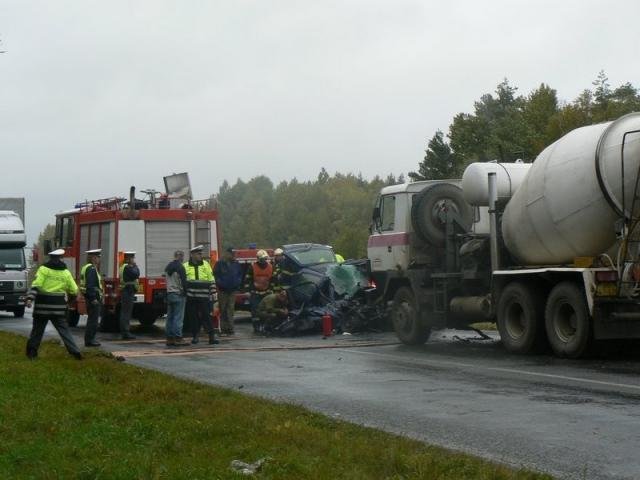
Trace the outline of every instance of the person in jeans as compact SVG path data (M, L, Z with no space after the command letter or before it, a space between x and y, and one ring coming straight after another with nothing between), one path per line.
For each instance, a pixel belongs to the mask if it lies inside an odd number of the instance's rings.
M234 330L235 295L242 284L243 278L243 274L241 266L235 258L234 253L232 248L227 248L221 260L217 261L214 267L214 275L217 288L218 300L221 322L221 331L223 334L234 335Z
M184 252L180 250L174 251L174 260L169 263L165 269L166 278L167 298L166 341L166 346L181 346L186 344L182 338L182 334L186 294L186 273L183 265L184 259Z

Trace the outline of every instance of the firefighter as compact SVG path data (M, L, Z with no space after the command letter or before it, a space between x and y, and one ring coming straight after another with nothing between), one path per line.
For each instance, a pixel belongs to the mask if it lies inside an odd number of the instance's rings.
M344 257L341 254L335 253L335 258L337 263L339 264L343 264L345 261Z
M257 309L262 299L272 292L273 276L273 266L268 260L268 253L264 250L257 251L257 261L253 263L247 272L245 289L250 291L250 305L254 332L261 333L263 329L260 321L257 315Z
M126 251L124 254L124 262L120 268L119 276L120 280L120 316L119 321L120 331L122 339L135 339L136 337L130 333L130 323L134 304L139 285L140 272L138 267L135 262L135 251Z
M190 257L189 261L184 263L186 274L187 283L186 288L186 317L192 328L192 338L191 343L196 344L199 342L198 337L202 325L208 333L210 346L211 345L220 343L215 338L214 330L211 317L211 310L214 281L213 273L209 262L203 260L202 256L203 246L199 245L190 250Z
M49 261L39 267L27 298L26 306L30 307L35 299L35 304L33 312L33 324L26 348L26 354L29 359L35 359L48 321L51 321L62 339L68 352L78 360L82 360L82 354L77 346L66 322L67 308L67 299L77 295L78 288L66 265L62 260L64 253L63 248L49 252Z
M85 252L87 255L87 262L82 268L80 272L80 290L85 299L87 314L87 324L86 322L84 341L86 347L99 347L101 344L95 338L98 328L100 313L102 308L103 296L103 285L101 276L99 271L101 255L101 249L93 249Z
M276 248L274 251L274 271L273 275L274 281L274 290L279 290L283 288L291 285L291 279L293 272L289 271L286 267L286 259L282 248Z
M286 290L281 289L275 293L268 294L262 300L257 309L257 314L260 321L263 326L262 333L269 333L273 331L273 329L288 318L288 298Z

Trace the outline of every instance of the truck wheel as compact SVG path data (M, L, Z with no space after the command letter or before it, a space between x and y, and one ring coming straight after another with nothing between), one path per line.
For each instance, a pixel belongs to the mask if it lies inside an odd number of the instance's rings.
M571 358L579 358L587 353L592 343L593 338L590 317L584 293L574 282L562 282L554 287L548 299L545 311L545 326L550 345L557 356Z
M99 328L101 332L108 332L115 333L119 332L119 314L120 310L119 305L116 308L115 312L112 312L103 306L100 322Z
M147 311L143 311L139 316L138 314L138 319L141 325L146 326L152 326L156 321L159 316L156 311L149 310L145 310Z
M460 188L450 183L436 183L426 188L414 196L413 204L411 210L411 219L414 230L423 241L436 246L445 246L445 230L446 226L442 221L439 214L444 208L450 208L458 214L466 230L470 230L473 220L473 211L471 207L466 201Z
M524 354L538 351L545 345L543 301L542 295L538 291L535 286L531 286L518 282L514 282L507 285L500 295L497 308L497 325L503 345L511 353Z
M410 345L416 345L425 343L429 338L431 331L429 327L425 326L421 320L420 316L413 293L409 287L400 287L396 292L394 296L391 312L391 318L397 337L404 343Z
M14 317L18 318L22 318L23 317L25 312L25 307L23 306L19 306L21 307L17 307L13 310L14 316Z
M77 310L68 310L67 313L67 322L70 327L75 327L78 325L79 321L80 315Z

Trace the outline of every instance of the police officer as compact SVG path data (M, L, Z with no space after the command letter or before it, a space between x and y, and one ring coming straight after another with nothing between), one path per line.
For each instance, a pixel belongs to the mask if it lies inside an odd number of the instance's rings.
M39 267L27 298L26 304L29 308L35 299L35 304L33 312L33 327L26 348L26 354L28 358L33 359L37 357L39 349L47 323L51 321L62 339L68 352L78 360L82 360L82 355L71 334L66 321L67 307L67 297L76 297L78 288L71 274L62 260L64 253L63 248L49 252L49 261Z
M190 343L195 344L199 343L198 336L201 328L203 325L209 336L209 344L218 344L219 342L215 337L213 326L211 319L211 300L213 293L214 278L210 263L202 259L203 246L199 245L190 250L190 257L189 261L184 263L186 274L187 283L186 288L186 316L188 321L191 325L193 337Z
M94 249L86 251L88 263L83 266L80 273L80 290L85 298L87 313L87 321L84 340L86 347L99 347L101 344L95 338L98 327L100 314L102 306L103 294L102 278L99 272L101 253L101 249Z
M119 321L120 331L122 339L135 339L136 337L130 333L130 322L138 288L140 273L139 269L135 262L135 251L126 251L124 254L124 262L120 269L120 316Z

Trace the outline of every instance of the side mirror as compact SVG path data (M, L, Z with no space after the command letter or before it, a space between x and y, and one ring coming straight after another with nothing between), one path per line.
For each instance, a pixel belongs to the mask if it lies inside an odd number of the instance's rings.
M372 219L374 223L375 224L380 217L380 208L377 206L373 208Z

